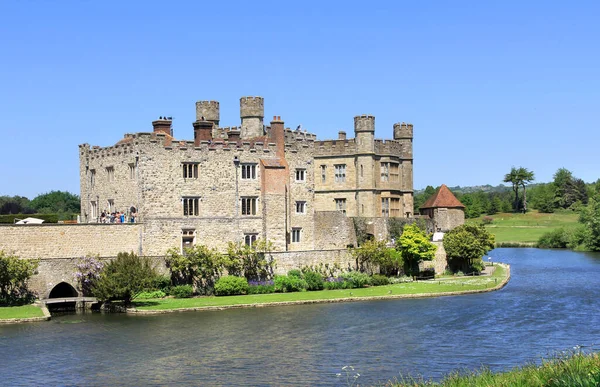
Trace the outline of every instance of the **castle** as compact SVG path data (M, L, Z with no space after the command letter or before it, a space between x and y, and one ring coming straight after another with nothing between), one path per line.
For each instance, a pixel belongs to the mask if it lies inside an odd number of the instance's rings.
M346 248L357 243L352 218L360 217L372 220L373 232L382 235L383 224L388 217L413 217L413 157L412 153L413 125L403 123L393 124L393 140L375 140L375 117L370 115L354 116L354 138L349 138L340 130L338 139L322 141L299 127L294 130L286 128L280 116L274 116L269 125L264 123L264 99L260 97L242 97L240 101L240 127L221 127L219 105L217 101L200 101L196 103L196 120L193 124L193 140L177 140L173 132L171 118L164 117L152 122L153 131L126 135L112 147L80 145L81 221L85 223L99 223L102 212L122 211L142 225L139 232L141 254L160 256L170 247L185 247L201 244L224 251L229 241L252 244L259 238L271 241L276 251L308 251Z

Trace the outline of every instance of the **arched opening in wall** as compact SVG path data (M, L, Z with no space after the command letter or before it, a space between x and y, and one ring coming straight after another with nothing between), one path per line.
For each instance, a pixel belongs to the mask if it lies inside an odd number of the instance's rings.
M53 288L50 292L48 298L61 298L74 297L78 297L79 295L76 289L70 284L65 282L62 282L53 287Z

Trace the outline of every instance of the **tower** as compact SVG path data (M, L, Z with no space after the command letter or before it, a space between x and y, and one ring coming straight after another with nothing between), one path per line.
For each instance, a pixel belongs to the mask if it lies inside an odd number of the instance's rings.
M356 156L355 160L356 166L356 188L358 191L356 194L356 212L357 216L361 216L370 217L377 216L376 201L372 192L375 188L375 148L374 143L375 121L375 117L371 115L354 116L354 126L356 146Z
M264 101L263 97L241 97L240 102L241 134L241 139L246 139L263 136Z
M220 120L220 109L218 101L196 101L196 121L206 121L213 122L217 128Z

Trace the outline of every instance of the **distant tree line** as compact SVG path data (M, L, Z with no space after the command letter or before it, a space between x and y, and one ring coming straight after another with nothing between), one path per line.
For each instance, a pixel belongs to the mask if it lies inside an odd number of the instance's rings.
M32 200L22 196L0 196L0 215L21 214L32 214L36 213L41 214L80 213L80 197L65 191L51 191L47 193L39 195Z
M492 215L502 212L519 212L534 209L544 213L551 213L559 209L566 209L577 211L588 204L590 198L600 191L600 179L593 183L585 183L582 179L575 177L571 171L561 167L554 175L552 182L527 185L534 179L533 172L521 167L514 168L504 177L504 181L511 183L512 187L499 186L487 191L461 192L456 190L452 191L465 206L465 218L476 218L482 215ZM436 192L437 188L429 186L422 192L414 195L414 210L417 214L419 207L432 195Z

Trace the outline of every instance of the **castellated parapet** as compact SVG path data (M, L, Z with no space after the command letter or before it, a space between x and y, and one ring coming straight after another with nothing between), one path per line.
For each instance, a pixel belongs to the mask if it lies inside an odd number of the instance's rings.
M413 137L413 125L409 123L408 124L403 122L401 123L396 123L393 125L394 135L394 139L398 140L401 139L412 139Z
M220 120L220 107L218 101L196 101L196 121L209 121L213 122L218 127Z
M361 115L354 117L354 127L355 133L364 132L373 132L374 134L375 128L375 117L371 115Z
M242 97L240 100L240 114L242 130L241 131L241 138L246 139L262 136L264 127L263 121L264 117L264 99L261 97Z

